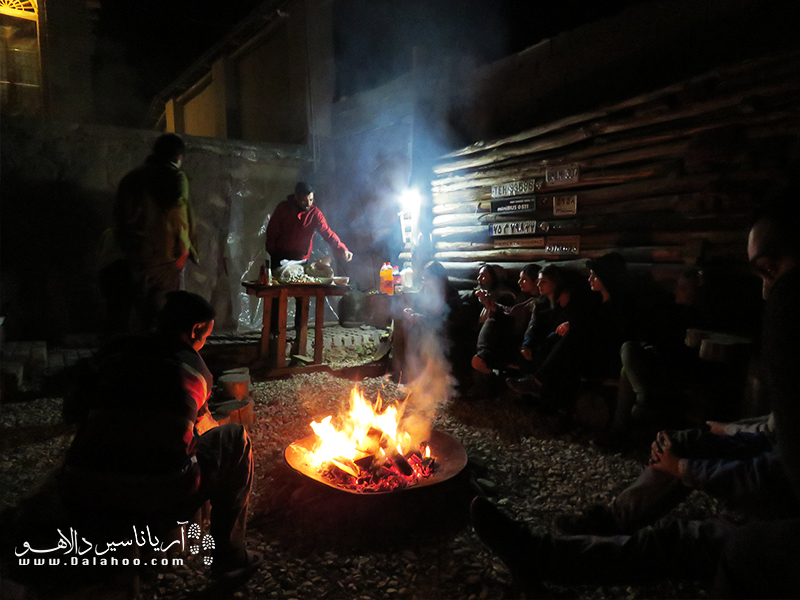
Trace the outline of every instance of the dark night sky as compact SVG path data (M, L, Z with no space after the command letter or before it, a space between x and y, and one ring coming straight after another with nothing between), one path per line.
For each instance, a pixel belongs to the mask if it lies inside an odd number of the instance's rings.
M348 95L382 83L400 74L411 65L411 48L422 45L437 52L459 52L471 55L479 62L494 60L521 50L558 33L618 12L626 7L646 0L561 0L557 2L533 0L334 0L335 45L337 56L337 89L340 95ZM236 24L250 13L263 0L233 0L226 3L209 0L103 0L97 23L98 47L94 66L98 92L96 113L101 122L140 126L150 101Z

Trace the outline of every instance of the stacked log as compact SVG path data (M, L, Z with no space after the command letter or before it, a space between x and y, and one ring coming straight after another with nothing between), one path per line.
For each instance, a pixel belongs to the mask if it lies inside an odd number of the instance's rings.
M435 256L454 278L473 279L480 263L494 262L516 271L526 263L586 259L617 250L636 266L667 277L690 266L728 257L745 262L747 230L754 206L764 192L786 178L791 150L800 135L800 52L746 61L603 109L570 117L491 143L482 142L441 157L434 169L432 219Z

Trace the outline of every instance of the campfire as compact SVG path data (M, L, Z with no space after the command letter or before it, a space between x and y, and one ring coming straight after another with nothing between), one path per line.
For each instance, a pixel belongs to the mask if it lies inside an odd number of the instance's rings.
M349 412L336 419L331 415L310 424L314 434L294 442L285 450L285 457L290 466L305 475L334 488L358 494L383 493L439 481L451 477L466 465L466 455L458 442L446 434L423 427L413 418L404 417L407 401L384 403L379 394L374 405L365 398L356 385L351 392ZM456 461L448 460L443 465L437 455L439 449L444 450L446 458L456 457Z

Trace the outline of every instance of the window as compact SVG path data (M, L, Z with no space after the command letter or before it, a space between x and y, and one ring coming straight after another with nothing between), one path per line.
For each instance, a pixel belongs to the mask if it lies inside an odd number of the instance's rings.
M39 48L38 7L36 0L0 0L0 106L5 114L36 114L41 112L42 106L41 79L41 68Z

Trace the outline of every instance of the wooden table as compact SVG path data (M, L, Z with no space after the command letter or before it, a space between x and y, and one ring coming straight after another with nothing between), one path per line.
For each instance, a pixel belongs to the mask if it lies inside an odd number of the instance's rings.
M264 309L258 361L260 367L266 368L270 375L278 376L286 374L323 370L327 368L322 362L324 314L325 298L329 296L343 296L350 290L350 286L315 283L280 284L266 285L253 282L242 282L247 293L264 299ZM305 355L307 346L309 310L311 297L316 298L315 321L315 341L313 362L303 367L287 367L285 354L287 326L288 298L297 298L295 323L297 350L298 354ZM269 359L273 304L277 298L277 350L273 368L270 368Z

